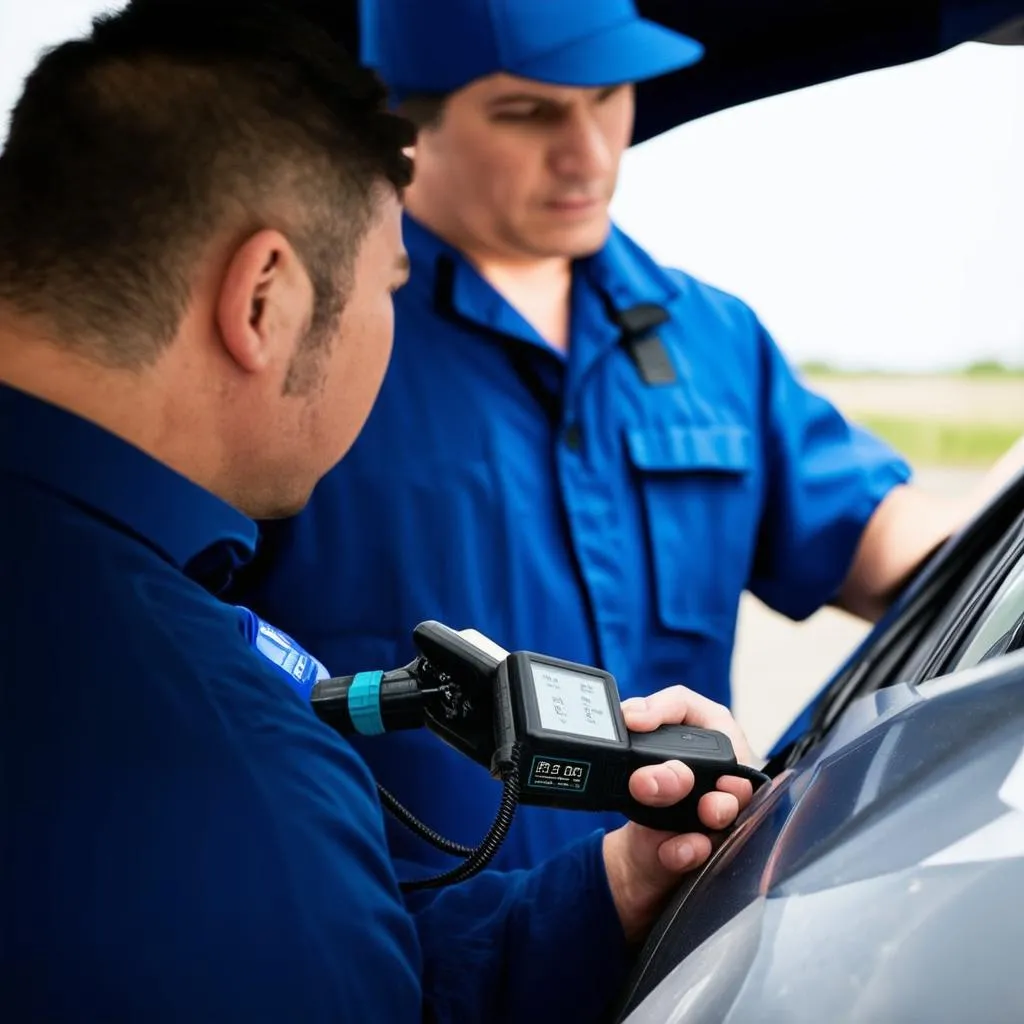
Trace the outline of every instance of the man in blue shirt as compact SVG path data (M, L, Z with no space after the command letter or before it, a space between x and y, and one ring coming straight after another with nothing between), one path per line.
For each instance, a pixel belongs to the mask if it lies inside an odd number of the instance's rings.
M411 654L411 628L425 617L479 629L507 648L540 650L608 668L631 696L680 681L726 705L738 602L744 589L797 620L830 602L874 618L921 560L968 514L978 497L946 509L907 485L906 462L802 384L753 312L742 301L655 261L609 221L608 207L633 121L633 82L689 65L702 54L699 44L637 19L631 0L363 1L363 60L380 71L399 107L425 125L417 140L415 180L405 196L404 236L412 267L410 282L396 298L396 345L380 399L352 452L321 483L301 516L266 528L262 555L238 594L309 646L335 673L402 664ZM430 735L409 734L361 747L376 776L426 822L466 844L479 840L495 811L490 780ZM517 820L498 862L510 866L534 863L588 826L573 815L531 808ZM397 825L388 834L396 855L437 868L444 860Z
M415 917L403 906L371 774L350 746L320 722L278 669L252 649L243 631L245 613L214 596L253 550L258 518L295 513L361 428L385 369L392 336L392 293L406 277L398 192L408 182L411 126L382 110L383 91L317 28L270 3L139 0L123 13L97 20L89 36L50 51L29 77L0 160L0 577L2 581L3 923L0 982L7 1019L23 1021L595 1021L625 974L629 956L683 872L710 855L707 835L669 836L635 826L589 834L530 873L485 873L440 896ZM679 689L625 708L634 729L683 720L730 730L744 759L750 756L732 721L711 703ZM693 788L690 770L672 762L635 773L630 784L636 798L662 807ZM699 805L709 831L731 823L750 785L724 779Z

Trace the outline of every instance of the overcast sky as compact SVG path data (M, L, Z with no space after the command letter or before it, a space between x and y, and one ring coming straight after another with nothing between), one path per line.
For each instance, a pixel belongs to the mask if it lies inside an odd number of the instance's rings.
M751 303L791 357L888 368L942 368L992 356L1024 365L1024 49L968 44L925 61L850 78L726 111L667 133L627 153L616 209L619 222L658 256L739 295Z
M927 61L859 76L733 109L680 128L627 153L614 211L620 224L659 258L742 296L754 307L791 358L818 359L854 367L941 369L989 357L1024 365L1024 49L969 44ZM0 112L6 133L6 115L40 48L87 28L90 16L112 4L87 0L0 0Z

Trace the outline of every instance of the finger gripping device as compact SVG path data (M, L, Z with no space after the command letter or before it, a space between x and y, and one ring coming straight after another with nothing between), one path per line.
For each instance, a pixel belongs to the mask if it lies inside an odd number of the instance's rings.
M766 776L737 763L730 738L720 731L683 726L663 726L647 734L627 729L614 676L597 668L527 652L507 653L479 634L457 632L437 621L425 621L412 633L419 655L403 668L318 680L308 693L317 716L342 734L378 735L397 730L425 727L481 765L505 786L495 823L479 847L471 848L450 842L420 823L387 790L380 790L384 804L400 821L434 846L465 859L464 864L438 877L402 884L405 889L434 887L461 880L479 871L498 850L519 803L576 810L613 811L650 828L674 832L707 831L697 817L697 802L726 775L748 778L757 786ZM694 772L695 786L686 800L658 809L637 802L629 792L629 777L639 768L672 760L682 761Z

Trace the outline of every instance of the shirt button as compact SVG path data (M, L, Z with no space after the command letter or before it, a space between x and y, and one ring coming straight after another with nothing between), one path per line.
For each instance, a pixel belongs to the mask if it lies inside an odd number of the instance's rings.
M582 436L580 428L577 423L571 423L566 426L564 433L564 442L566 447L573 452L578 452L582 444Z

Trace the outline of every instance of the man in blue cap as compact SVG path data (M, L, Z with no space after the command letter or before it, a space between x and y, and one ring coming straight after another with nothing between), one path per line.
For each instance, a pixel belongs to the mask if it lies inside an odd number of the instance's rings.
M346 459L325 478L302 516L266 529L262 559L240 595L305 642L335 673L398 665L411 657L411 628L427 617L479 629L508 648L538 650L606 667L632 696L679 680L726 705L738 601L744 589L797 620L831 601L867 618L876 618L917 565L971 512L983 494L946 508L910 487L906 462L802 384L753 312L739 300L655 261L610 222L608 209L633 122L633 83L692 64L701 56L701 45L640 18L630 0L363 0L363 60L381 73L399 107L423 124L415 149L415 179L406 193L404 235L412 277L396 298L396 340L389 374L366 429ZM430 735L410 735L365 742L361 748L380 781L427 823L466 844L480 840L497 806L492 781ZM519 816L497 862L507 866L535 863L587 826L570 814L530 808ZM444 860L398 826L389 837L398 856L437 868Z
M671 836L632 824L604 834L590 818L586 836L529 873L485 872L442 894L415 917L404 904L388 853L374 780L351 746L319 720L282 670L251 646L240 611L215 596L256 543L256 518L293 513L356 437L378 389L392 344L392 294L407 277L399 195L409 178L412 126L383 109L384 91L318 28L278 5L236 0L137 0L126 11L99 19L90 34L49 51L29 77L0 159L0 532L3 849L0 985L8 1019L22 1021L444 1022L597 1021L628 971L631 955L684 872L708 859L708 835ZM634 730L685 721L729 731L743 760L750 756L729 715L680 687L624 708ZM645 767L628 784L641 802L667 807L691 791L693 774L679 762ZM750 795L750 783L725 779L698 804L705 829L726 827Z

